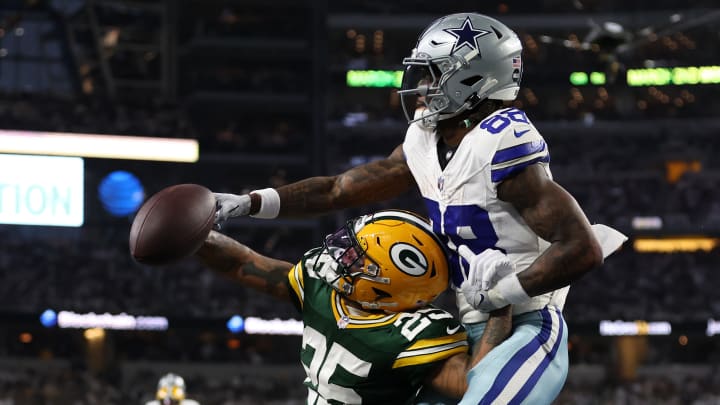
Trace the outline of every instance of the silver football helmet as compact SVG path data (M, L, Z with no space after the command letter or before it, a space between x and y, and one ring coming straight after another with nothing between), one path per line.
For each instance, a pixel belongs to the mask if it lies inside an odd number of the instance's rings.
M402 61L406 67L399 93L404 112L409 123L418 122L425 127L434 128L438 121L448 119L472 109L485 99L502 100L514 100L518 94L522 72L522 44L515 32L499 21L484 15L475 13L459 13L442 17L431 24L420 36L410 56Z

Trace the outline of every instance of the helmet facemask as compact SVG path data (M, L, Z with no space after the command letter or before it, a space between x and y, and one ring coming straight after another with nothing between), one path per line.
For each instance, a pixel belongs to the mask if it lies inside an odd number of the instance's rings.
M324 257L325 264L319 266L317 274L335 290L349 300L358 304L366 310L382 310L386 312L399 312L413 310L429 304L448 287L448 266L444 249L429 224L415 214L397 210L385 210L349 221L344 227L325 238L323 250L317 258Z
M389 279L382 277L378 277L380 266L367 256L366 247L361 246L355 232L356 227L362 227L362 217L348 222L344 226L334 233L327 236L324 242L324 252L335 260L335 277L324 279L336 290L346 296L352 296L355 288L355 281L360 278L383 284L389 284ZM362 303L367 309L377 309L379 306Z
M475 97L476 93L472 85L462 90L457 90L455 95L448 95L445 90L450 79L461 71L468 64L464 58L454 55L431 59L426 57L417 57L405 58L402 63L407 66L403 78L402 87L398 92L404 113L409 123L418 122L421 126L431 129L435 128L438 121L455 117L475 107L480 100ZM480 81L483 77L477 76L475 82Z

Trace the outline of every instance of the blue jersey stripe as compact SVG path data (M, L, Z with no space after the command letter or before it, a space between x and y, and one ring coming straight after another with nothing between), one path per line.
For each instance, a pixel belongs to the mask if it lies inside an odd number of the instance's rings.
M550 158L549 154L545 154L547 155L537 157L528 161L523 162L518 164L498 169L491 170L491 180L496 183L500 182L509 177L518 173L525 168L530 165L539 162L549 162Z
M561 312L556 309L559 321L559 329L557 338L550 352L545 356L536 369L520 390L510 402L509 404L521 404L523 400L525 400L544 373L551 362L555 357L561 343L564 330Z
M497 375L493 384L478 405L491 405L494 400L501 394L506 384L523 365L527 359L541 347L544 343L548 341L551 335L552 325L552 319L548 309L546 308L540 310L543 320L540 332L536 338L532 339L523 347L515 353Z
M466 245L474 252L481 252L486 249L495 247L499 239L488 212L477 205L472 204L466 205L448 205L441 215L439 202L423 197L433 228L433 232L446 244L452 284L458 288L466 278L467 262L458 255L455 247L462 245ZM462 230L468 230L468 234L463 235ZM451 244L455 246L450 248Z
M536 141L528 142L504 149L498 150L493 157L492 161L492 165L506 162L537 153L546 149L546 143L542 140L538 140Z

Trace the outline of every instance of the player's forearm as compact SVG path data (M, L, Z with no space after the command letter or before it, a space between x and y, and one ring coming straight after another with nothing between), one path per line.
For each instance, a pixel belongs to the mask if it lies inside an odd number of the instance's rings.
M592 233L583 230L575 232L575 239L555 242L525 270L517 274L520 284L529 296L534 296L562 288L577 280L590 271L602 264L602 252Z
M337 176L332 177L328 176L319 176L303 180L280 187L276 189L280 197L280 211L279 216L290 217L295 217L315 215L325 213L341 207L336 207L334 200L337 180ZM256 204L259 210L260 201L252 199L251 214Z
M330 177L324 176L310 178L276 188L280 199L280 206L279 217L297 217L317 215L340 209L362 204L362 201L354 201L360 198L359 194L353 196L351 187L342 188L341 176ZM261 198L258 194L250 193L251 201L250 215L256 214L260 209L262 202Z
M330 177L326 176L313 177L280 187L276 189L280 199L280 207L279 216L292 217L315 215L341 209L365 205L393 198L405 192L414 182L408 167L402 160L388 158L355 167L339 175ZM251 194L251 202L250 215L255 214L260 210L261 198L255 194Z
M364 165L332 178L315 178L279 188L278 192L281 198L281 215L298 215L304 213L318 214L340 209L355 207L378 202L398 196L408 188L408 184L400 177L391 173L385 173L381 170L374 171L373 167L378 165Z
M471 370L479 362L494 348L501 344L512 333L512 313L511 306L504 307L491 312L482 335L480 339L474 344L472 355L467 364L466 371Z
M248 247L218 232L212 231L196 254L196 255L204 265L219 274L237 281L247 287L252 288L285 300L290 300L289 292L286 281L288 272L292 267L291 263L262 256Z

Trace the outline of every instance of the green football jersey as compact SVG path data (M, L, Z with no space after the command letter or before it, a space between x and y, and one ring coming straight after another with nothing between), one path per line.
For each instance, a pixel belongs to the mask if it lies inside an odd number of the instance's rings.
M465 353L469 350L465 331L459 322L448 312L432 306L412 312L391 313L370 313L349 307L346 300L317 275L326 266L333 266L334 262L319 249L310 252L288 273L288 280L302 314L304 325L301 353L301 360L307 374L304 384L308 387L308 404L402 404L411 403L426 378L447 358L458 353Z

